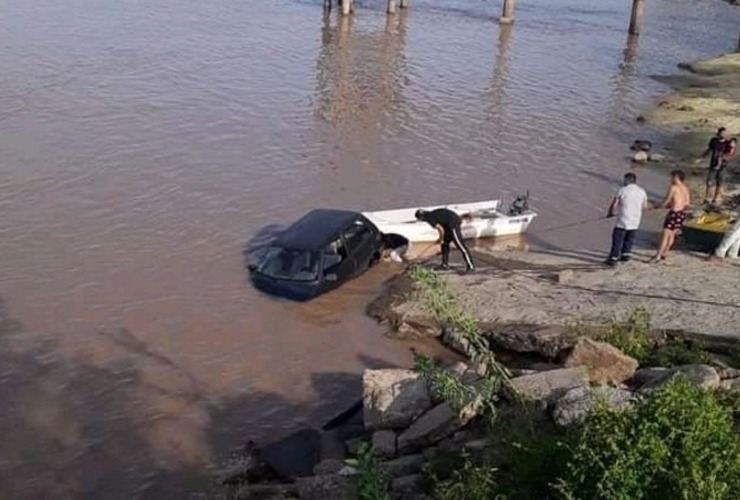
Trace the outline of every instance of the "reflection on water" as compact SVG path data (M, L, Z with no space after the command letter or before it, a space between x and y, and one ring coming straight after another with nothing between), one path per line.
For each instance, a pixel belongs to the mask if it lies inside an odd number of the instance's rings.
M496 5L462 0L422 0L388 18L382 4L359 6L356 17L324 16L318 2L195 1L147 2L43 0L4 3L0 26L0 151L0 296L5 299L0 340L0 391L7 409L0 417L0 486L8 497L103 498L178 498L203 486L202 464L248 438L278 437L303 424L319 426L354 400L363 366L407 366L411 360L407 345L383 339L382 328L363 315L366 303L398 268L385 264L307 305L264 297L249 286L243 254L259 253L279 229L318 205L366 210L512 197L529 188L539 215L525 244L556 250L586 247L601 253L609 224L573 225L598 216L628 164L626 147L638 134L659 140L656 130L636 129L634 118L649 99L666 90L648 76L673 71L675 61L734 49L736 30L730 7L718 2L663 0L649 1L642 37L625 41L629 4L534 0L518 5L516 26L498 27ZM653 192L664 183L657 174L640 170L640 182Z

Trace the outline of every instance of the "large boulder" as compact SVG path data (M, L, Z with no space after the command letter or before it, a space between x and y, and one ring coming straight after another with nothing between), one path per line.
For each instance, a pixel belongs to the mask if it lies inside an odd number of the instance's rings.
M399 453L403 454L418 450L428 445L434 444L453 433L461 427L461 423L458 417L458 412L454 411L447 403L442 403L430 410L413 423L410 427L399 435L397 444Z
M740 378L740 370L733 368L728 367L724 368L721 368L717 370L721 380L735 379Z
M575 367L542 372L523 376L511 379L509 383L511 388L515 392L517 397L526 402L544 402L551 401L564 394L570 390L575 388L584 386L588 384L588 373L585 367Z
M584 366L588 371L588 375L591 382L599 384L611 383L616 384L621 383L633 377L638 367L638 361L631 357L624 354L620 350L608 343L595 341L586 337L581 337L577 341L572 350L565 359L564 366L571 367Z
M416 454L412 455L406 455L387 462L384 462L379 465L379 469L388 477L393 478L420 472L425 462L425 457L421 454Z
M720 381L720 387L723 389L738 392L740 392L740 378L736 378L732 379L728 379Z
M282 500L296 498L298 491L296 485L293 483L277 484L279 483L263 483L259 484L241 484L232 497L228 498L247 499L274 500Z
M416 496L422 493L422 474L414 474L396 478L391 483L391 498L394 500L407 500Z
M570 390L561 398L555 404L552 415L554 422L561 426L568 426L580 422L599 404L604 404L617 409L626 409L633 405L634 395L629 391L603 386L600 387L581 387Z
M375 432L372 436L372 449L375 455L381 458L393 458L396 454L396 441L397 437L395 432L391 430L381 430Z
M396 291L393 286L391 291L372 302L366 310L369 315L382 322L388 324L389 328L386 335L392 338L401 339L420 339L440 336L442 332L442 327L426 309L421 302L414 300L408 300L403 292L396 295Z
M679 374L685 376L688 381L697 386L707 389L713 389L719 387L720 383L720 378L718 373L713 367L706 365L685 365L670 369L659 377L644 385L640 390L647 391L654 390L663 386Z
M633 387L640 388L662 378L669 372L670 368L660 367L650 367L646 368L641 368L636 371L630 382Z
M364 425L368 430L399 429L406 427L433 405L425 380L417 373L410 370L400 369L381 369L379 370L366 370L363 375L363 405Z
M563 350L572 346L574 340L568 336L563 327L523 324L512 324L510 325L484 325L483 327L491 343L499 349L525 354L536 354L546 358L555 359Z
M338 474L321 475L298 478L296 482L299 498L303 500L320 500L335 499L340 500L357 498L357 491L351 476L336 473Z

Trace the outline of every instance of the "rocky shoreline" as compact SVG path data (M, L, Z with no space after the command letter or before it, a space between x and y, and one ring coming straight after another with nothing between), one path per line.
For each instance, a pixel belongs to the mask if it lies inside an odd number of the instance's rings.
M311 450L300 468L285 466L279 457L286 452L248 446L217 474L228 498L301 499L318 500L352 498L433 499L430 483L439 467L449 467L451 457L486 457L499 467L509 466L502 452L510 431L491 432L492 424L515 427L531 421L552 435L578 426L597 406L626 411L638 407L678 377L696 387L740 398L740 301L736 293L740 267L726 264L720 272L711 271L698 253L678 252L665 265L647 266L648 252L638 252L635 261L612 270L601 267L599 258L530 252L481 250L477 256L483 271L474 275L436 274L419 265L389 281L386 290L368 306L367 314L387 326L388 336L398 339L427 339L438 341L467 359L444 367L420 356L414 369L365 370L362 395L356 404L319 431L304 432L295 437ZM661 100L652 112L639 120L666 128L676 134L660 163L680 166L694 175L693 186L698 191L703 170L694 160L715 127L726 126L732 135L740 131L740 53L679 65L690 73L660 78L677 92Z
M224 483L239 484L232 498L307 499L357 498L369 462L387 488L385 499L429 499L428 475L444 457L489 454L498 446L491 437L490 420L513 424L525 418L554 429L576 426L596 406L605 404L615 409L630 409L679 375L697 386L713 390L740 391L740 371L732 366L740 360L726 355L740 353L740 341L735 337L673 332L638 324L639 319L625 318L619 325L602 321L526 325L516 321L480 322L479 334L507 375L500 377L488 366L482 365L463 327L443 316L430 304L429 285L409 271L389 281L388 290L368 306L368 314L387 325L389 335L396 338L435 338L470 359L444 367L426 359L414 369L365 370L361 405L337 421L338 425L324 434L332 437L334 454L318 453L311 473L297 478L279 474L263 475L258 482L233 480L250 476L248 471L266 468L258 453L243 461ZM509 267L519 269L526 265L545 275L552 287L566 287L578 282L578 274L598 271L557 267L550 262L517 261L510 255ZM643 328L645 349L660 354L641 362L604 340L616 331ZM453 274L434 277L446 296L441 299L465 302L473 285L456 283L464 277ZM469 279L494 283L496 287L511 279L503 274ZM439 389L450 384L454 389Z

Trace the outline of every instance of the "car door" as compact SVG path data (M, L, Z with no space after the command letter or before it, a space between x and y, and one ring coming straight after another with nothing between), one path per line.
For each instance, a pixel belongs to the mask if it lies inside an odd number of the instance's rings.
M355 263L356 267L356 273L362 272L370 266L378 250L378 242L379 234L368 224L362 218L358 218L345 228L343 235L347 248Z
M335 287L345 280L353 276L356 272L356 264L354 259L348 250L345 241L340 234L333 240L324 248L322 261L324 281L326 289L330 289Z

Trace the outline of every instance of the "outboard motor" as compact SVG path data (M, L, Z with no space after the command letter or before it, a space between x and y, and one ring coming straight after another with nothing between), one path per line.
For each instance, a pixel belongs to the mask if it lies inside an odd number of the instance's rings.
M514 216L522 214L528 210L528 200L529 194L527 193L526 195L522 195L517 197L512 203L509 212L509 214Z

